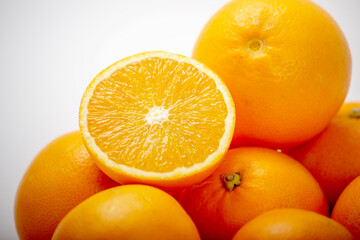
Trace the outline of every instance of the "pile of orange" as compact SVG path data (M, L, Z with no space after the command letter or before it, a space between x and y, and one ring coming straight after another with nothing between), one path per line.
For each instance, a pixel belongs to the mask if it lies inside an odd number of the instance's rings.
M192 58L166 52L150 52L134 55L111 65L96 76L86 90L81 101L79 117L80 131L67 134L53 141L40 152L27 171L19 187L15 204L15 222L20 239L274 239L360 239L360 103L344 103L350 83L351 59L349 48L343 33L331 16L317 5L308 0L233 0L220 9L209 21L201 33L195 46Z

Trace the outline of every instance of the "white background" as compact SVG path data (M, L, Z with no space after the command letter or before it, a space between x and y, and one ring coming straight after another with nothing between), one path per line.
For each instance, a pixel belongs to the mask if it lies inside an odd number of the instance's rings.
M13 217L13 205L15 193L22 176L35 155L49 142L63 133L78 129L78 109L82 94L93 77L104 68L116 61L133 54L153 50L164 50L190 56L194 42L203 26L212 14L228 1L224 0L118 0L78 1L70 0L54 1L38 0L32 1L0 0L0 151L0 239L17 239ZM343 30L347 38L352 52L353 62L353 78L348 100L360 100L360 0L314 0L333 16Z

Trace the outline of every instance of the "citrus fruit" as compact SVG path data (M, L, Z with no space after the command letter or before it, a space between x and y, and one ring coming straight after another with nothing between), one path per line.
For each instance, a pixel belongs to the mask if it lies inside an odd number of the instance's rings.
M344 226L358 239L360 239L360 175L352 181L345 189L340 196L335 205L332 212L331 218L342 224Z
M270 240L282 240L305 239L327 240L331 239L346 240L356 240L349 231L340 224L329 218L313 212L299 209L277 209L262 214L252 220L243 226L236 234L232 240L241 240L245 239L250 240L261 240L265 239Z
M91 158L84 145L79 131L75 131L64 135L54 140L45 147L35 158L26 172L19 186L15 201L15 219L17 231L21 240L29 240L50 239L56 227L62 218L74 207L82 201L94 194L108 188L119 185L102 173Z
M85 239L89 240L96 239L108 240L119 239L133 239L131 240L156 239L161 240L178 239L201 240L196 227L190 218L175 199L166 193L156 188L143 185L125 185L106 190L91 197L84 201L68 213L60 223L53 236L52 240L81 240Z
M323 132L308 142L289 151L289 154L305 166L312 174L319 183L324 192L330 206L332 207L341 193L351 181L360 175L360 103L348 103L343 105L339 112Z
M109 176L120 183L143 183L168 188L190 185L208 176L217 166L230 145L235 123L235 113L234 106L230 93L222 81L209 69L199 62L183 56L165 52L149 52L132 56L114 63L96 76L84 93L80 109L80 128L86 146L95 159L99 167Z
M202 31L194 47L193 57L207 65L219 75L229 88L236 106L236 124L232 146L245 146L253 145L283 148L297 145L308 140L323 130L341 106L346 96L349 86L351 71L351 59L349 47L343 33L332 17L319 6L308 0L234 0L222 7L208 22Z
M324 215L328 215L328 209L325 197L322 192L318 184L308 171L301 164L284 154L270 149L251 147L231 149L226 155L223 161L213 174L201 182L186 189L184 191L180 197L179 201L195 223L203 239L231 239L236 232L246 223L258 215L266 211L279 208L299 208L314 211Z

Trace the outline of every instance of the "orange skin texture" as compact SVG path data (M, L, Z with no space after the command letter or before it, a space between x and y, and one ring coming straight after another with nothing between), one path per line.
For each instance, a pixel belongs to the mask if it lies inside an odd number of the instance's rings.
M332 240L338 239L339 240L356 240L349 231L340 224L329 218L319 214L309 211L297 209L277 209L265 213L255 218L243 226L236 234L232 240L241 240L245 239L250 240L261 240L265 239L270 240L284 240L303 239Z
M246 147L229 150L222 163L212 175L200 183L184 190L179 200L184 208L192 218L198 228L202 239L231 239L238 229L255 217L266 211L279 208L299 208L314 211L324 215L328 215L328 208L326 200L318 184L308 171L299 163L286 155L273 150L263 148L251 147ZM241 173L241 184L229 191L225 188L221 176L232 173Z
M20 239L29 240L33 239L40 240L50 239L56 227L63 217L74 207L82 201L96 193L106 189L119 185L101 172L90 157L84 145L79 131L75 131L64 135L54 140L45 147L35 158L26 172L19 186L15 202L15 219L17 231Z
M120 173L112 168L104 164L103 162L97 161L97 165L105 174L113 179L120 184L144 184L154 186L171 193L171 195L176 194L174 191L177 191L178 188L182 188L190 186L193 184L202 180L208 176L220 165L221 161L203 168L199 171L180 178L167 179L165 182L163 179L140 179L139 177ZM94 153L93 158L95 159Z
M332 212L331 218L340 223L348 229L358 239L360 239L360 175L348 185L340 196L336 203Z
M96 239L108 240L119 239L127 239L138 240L149 239L170 240L168 239L179 240L185 239L194 240L201 240L195 225L177 201L165 192L153 187L142 185L124 185L119 187L106 190L91 197L80 204L71 211L61 222L54 233L53 240L81 240L85 239L89 240Z
M307 0L234 0L225 5L210 19L202 31L193 49L193 57L207 65L219 75L228 87L232 95L236 108L236 124L232 146L265 146L273 148L286 148L301 144L322 131L334 116L342 104L348 91L352 65L350 51L346 40L340 28L330 15L317 5ZM257 47L249 45L251 39L257 39L263 44L258 53L250 52Z
M310 141L296 148L289 151L290 155L304 165L312 174L319 183L329 203L330 207L333 207L337 199L348 184L360 174L360 118L354 118L349 116L350 112L355 108L360 108L360 103L348 103L343 105L339 112L324 131Z

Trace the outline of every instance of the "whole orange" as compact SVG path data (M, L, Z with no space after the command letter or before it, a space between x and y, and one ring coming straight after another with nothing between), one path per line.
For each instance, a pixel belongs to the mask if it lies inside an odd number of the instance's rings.
M273 210L260 215L243 226L236 234L232 240L241 240L245 239L250 240L261 240L265 239L270 240L282 240L305 239L327 240L331 239L346 240L356 240L349 231L340 224L329 218L319 214L309 211L297 209L276 209L278 210Z
M219 75L228 87L233 97L236 108L236 125L232 146L257 145L283 148L297 145L308 140L323 130L338 110L345 99L349 86L351 71L351 58L349 48L343 33L332 17L323 9L309 0L235 0L229 2L212 17L202 31L193 50L193 57L207 65Z
M221 164L212 175L203 181L185 190L180 197L179 201L194 221L203 239L231 239L238 229L239 229L246 223L258 215L266 211L279 208L299 208L314 211L324 215L328 215L328 208L326 200L318 184L308 171L301 164L284 154L270 149L251 147L241 148L229 150Z
M336 203L332 212L331 218L342 224L344 226L357 238L360 239L360 175L352 181L345 189L340 196Z
M118 185L99 170L89 155L84 145L79 131L66 134L54 140L45 147L36 157L31 164L24 176L19 186L15 202L15 219L17 231L20 239L35 240L50 239L56 227L62 218L74 207L82 201L94 194L108 188Z
M327 127L325 131L308 142L289 151L289 154L305 166L312 174L319 183L324 192L330 206L332 207L341 193L350 182L360 174L360 103L348 103L343 105L339 112Z
M124 185L119 187L106 190L91 197L80 204L68 213L60 223L56 230L52 239L55 240L93 240L97 239L106 240L124 239L139 240L149 239L164 240L200 240L199 234L193 222L176 200L166 193L156 188L143 185Z

